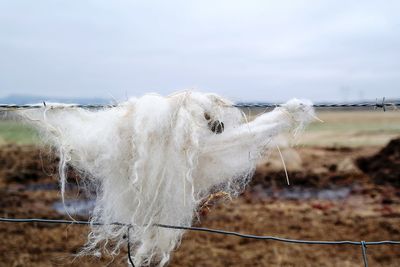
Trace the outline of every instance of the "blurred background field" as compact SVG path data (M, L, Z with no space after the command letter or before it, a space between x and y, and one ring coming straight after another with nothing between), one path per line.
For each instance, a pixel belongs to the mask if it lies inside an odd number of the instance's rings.
M36 131L30 127L26 125L24 125L19 122L9 119L10 120L4 119L0 121L0 144L14 143L23 145L24 144L35 144L39 142L39 139Z
M398 110L384 112L380 110L356 111L352 110L326 111L322 111L317 112L317 116L324 121L323 123L316 121L309 127L299 141L298 145L303 146L338 147L381 146L400 134L400 111ZM0 121L0 144L10 143L23 144L35 144L40 141L35 130L28 126L14 120L8 119L4 119ZM259 110L249 112L252 118Z
M301 144L312 146L336 146L340 147L347 146L349 147L383 145L393 138L399 135L400 131L400 111L389 111L385 112L379 110L375 111L322 111L318 113L318 117L324 121L324 123L314 122L301 139Z

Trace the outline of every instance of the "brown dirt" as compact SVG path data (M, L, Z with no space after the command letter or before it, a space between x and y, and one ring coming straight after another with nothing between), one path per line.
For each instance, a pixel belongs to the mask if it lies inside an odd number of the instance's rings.
M353 163L360 156L374 155L380 148L349 148L347 149L301 148L297 149L302 159L301 170L290 170L291 187L287 186L284 173L266 164L260 165L254 179L242 196L231 202L219 203L205 212L199 226L256 234L316 240L400 240L400 189L389 183L377 184L373 177L360 172ZM202 233L190 232L185 235L181 245L174 253L170 266L362 266L361 249L357 246L333 246L285 244L271 241L259 241ZM51 218L63 218L52 208L52 204L60 199L56 175L57 158L50 153L45 155L35 147L3 146L0 150L0 209L2 217L19 218L28 217ZM89 229L85 226L35 224L16 224L0 223L0 266L107 266L126 266L126 250L116 257L82 257L75 259L73 255L84 245ZM400 246L368 246L368 258L371 266L400 266ZM345 187L350 188L349 195L335 199L315 198L293 199L282 197L279 192L299 188L318 191ZM46 166L44 172L42 166Z
M57 166L58 158L50 151L52 150L40 149L31 145L22 146L14 144L2 145L0 151L0 183L26 183L41 180L42 183L46 173L49 176L57 170Z
M362 171L363 171L373 179L373 181L379 184L390 184L400 188L400 138L393 140L378 153L370 157L362 157L357 160L357 164Z

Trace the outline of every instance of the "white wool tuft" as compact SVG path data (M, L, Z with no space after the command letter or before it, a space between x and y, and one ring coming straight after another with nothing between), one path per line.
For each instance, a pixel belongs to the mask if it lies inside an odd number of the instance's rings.
M275 148L272 140L279 134L289 131L296 133L307 125L314 118L314 111L310 102L294 99L268 113L263 114L247 123L239 109L232 107L232 103L214 94L206 94L195 92L184 92L165 97L154 95L146 95L140 98L133 98L113 108L91 111L78 108L64 109L52 104L37 110L19 111L20 115L40 130L44 140L58 149L60 156L60 181L63 194L66 180L65 170L68 165L80 171L97 189L97 196L95 208L91 221L107 224L117 222L134 225L130 231L133 258L136 266L155 264L162 266L168 262L172 251L180 241L183 231L154 227L153 224L166 224L182 226L191 226L199 204L213 191L222 190L234 195L240 192L253 174L257 161L270 150ZM102 226L92 225L87 245L84 251L98 253L101 247L111 248L111 253L118 253L120 246L126 244L127 227L106 225Z

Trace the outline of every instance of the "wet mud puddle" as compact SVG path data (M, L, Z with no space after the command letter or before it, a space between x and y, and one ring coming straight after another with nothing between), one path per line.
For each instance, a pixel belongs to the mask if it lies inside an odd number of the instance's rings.
M325 189L310 188L304 187L292 187L278 190L266 189L256 186L253 189L253 196L258 199L272 199L270 198L286 200L307 200L311 199L330 200L339 200L347 198L353 189L349 187L341 187ZM54 203L52 206L54 210L63 215L70 215L89 216L91 215L95 205L95 199L77 199L75 200L67 200L63 203L61 200Z

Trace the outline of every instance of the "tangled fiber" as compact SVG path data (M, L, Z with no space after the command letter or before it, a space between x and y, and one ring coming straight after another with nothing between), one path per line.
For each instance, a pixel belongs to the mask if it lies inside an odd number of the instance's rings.
M66 182L66 167L71 166L80 172L85 179L95 186L97 191L96 205L91 218L91 222L99 222L105 225L92 225L84 253L98 253L104 249L117 255L120 247L126 243L127 226L106 225L117 222L134 225L130 229L132 257L136 266L156 265L163 266L169 261L171 251L177 246L184 231L155 227L154 224L164 224L184 226L191 226L201 202L211 193L221 191L234 195L240 192L253 174L257 161L275 147L274 138L284 132L291 131L295 134L306 126L314 117L314 111L310 102L294 99L268 113L264 113L250 122L246 121L244 115L228 101L214 94L207 94L196 92L182 92L167 97L151 94L138 98L133 98L114 107L91 111L79 108L67 109L65 104L48 103L43 109L18 111L20 115L28 122L38 128L44 140L52 145L58 150L60 157L60 166L59 170L61 190L63 196Z

